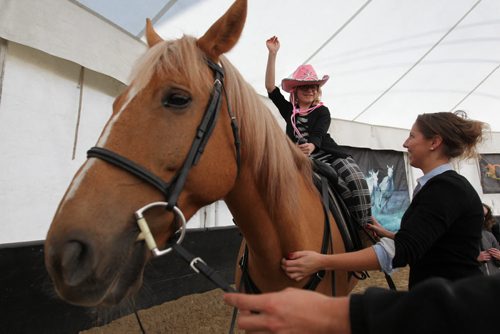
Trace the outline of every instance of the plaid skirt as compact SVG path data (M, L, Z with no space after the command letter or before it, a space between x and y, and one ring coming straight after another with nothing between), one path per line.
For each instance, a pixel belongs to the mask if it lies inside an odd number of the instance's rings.
M313 158L321 161L330 164L336 172L338 176L338 184L337 189L349 210L350 213L354 220L361 226L365 226L366 224L371 222L371 198L369 189L364 175L358 165L352 157L342 158L336 158L326 153L322 152L322 154L315 154Z

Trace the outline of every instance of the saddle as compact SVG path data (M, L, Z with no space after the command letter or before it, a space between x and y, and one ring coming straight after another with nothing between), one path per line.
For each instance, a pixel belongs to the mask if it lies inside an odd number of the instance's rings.
M355 222L350 213L337 188L338 184L338 176L336 171L328 164L314 159L312 160L313 170L313 181L320 193L323 192L322 178L326 178L328 182L328 195L327 193L328 208L333 216L341 235L347 252L357 251L364 247L360 237L360 232L364 229Z
M351 252L359 250L366 247L361 239L361 233L364 233L365 239L368 239L373 245L377 242L365 229L355 222L350 213L337 188L338 182L338 176L335 170L329 164L313 159L312 162L314 175L313 176L314 182L321 194L325 191L323 185L325 177L328 181L328 200L330 212L332 213L341 235L345 246L346 252ZM349 272L359 280L363 280L369 277L368 272L364 271L362 272ZM396 291L396 286L390 275L384 272L385 278L390 289Z

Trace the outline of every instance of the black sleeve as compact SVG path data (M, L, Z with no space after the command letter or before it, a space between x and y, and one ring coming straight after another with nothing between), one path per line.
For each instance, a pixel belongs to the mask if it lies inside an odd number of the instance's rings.
M292 104L287 100L285 98L278 87L275 87L275 88L272 92L268 93L268 96L272 101L279 111L281 115L285 120L288 123L292 114L293 108Z
M420 284L409 292L399 292L386 290L378 288L368 288L363 295L353 294L350 298L350 318L352 334L385 334L460 333L498 333L498 299L500 295L500 274L493 276L477 276L452 283L441 278L431 279Z
M461 202L468 197L463 189L446 180L435 177L420 192L411 205L411 214L403 216L400 230L396 234L394 239L395 245L395 255L392 263L395 268L413 264L421 258L436 242L440 237L444 235L454 221L461 215L463 210L469 207L466 203Z
M329 129L331 121L331 117L328 107L322 106L313 112L317 112L317 117L314 123L309 129L309 133L308 142L313 143L317 149L321 147L323 139L327 133Z

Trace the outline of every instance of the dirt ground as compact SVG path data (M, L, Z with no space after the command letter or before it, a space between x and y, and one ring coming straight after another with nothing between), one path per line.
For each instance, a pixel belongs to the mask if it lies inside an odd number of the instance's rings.
M194 294L144 310L138 312L146 334L181 333L199 334L214 333L227 333L231 322L232 309L222 302L222 290L216 289L200 294ZM134 314L116 320L104 326L93 328L79 333L81 334L141 334L140 328ZM352 293L361 293L368 287L374 286L388 288L384 275L379 272L369 272L371 277L358 283ZM399 291L407 290L408 274L408 269L404 268L391 275Z

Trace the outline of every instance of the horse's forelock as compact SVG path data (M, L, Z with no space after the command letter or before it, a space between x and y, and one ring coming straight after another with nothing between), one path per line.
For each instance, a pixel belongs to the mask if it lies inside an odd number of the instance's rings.
M169 41L169 40L158 43L149 49L137 62L131 74L131 81L135 92L139 92L147 86L155 76L162 77L168 80L179 80L183 78L188 82L194 94L207 90L212 83L204 74L207 68L203 54L196 45L196 39L190 36L186 36L176 40Z

